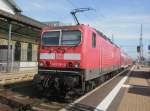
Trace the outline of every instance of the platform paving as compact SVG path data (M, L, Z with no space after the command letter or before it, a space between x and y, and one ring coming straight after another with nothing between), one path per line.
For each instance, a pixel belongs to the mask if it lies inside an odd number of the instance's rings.
M150 67L140 67L142 68L138 69L135 68L132 73L129 77L129 79L123 87L124 87L125 91L120 103L118 106L117 111L150 111Z
M8 73L0 72L0 85L13 84L14 83L26 81L32 80L35 74L37 74L37 70L27 70L25 71L21 71Z
M83 98L78 100L72 106L65 109L59 111L78 111L79 108L82 111L82 110L93 111L150 111L150 67L146 66L140 67L140 69L137 69L136 65L135 67L134 65L128 73L127 71L113 79L109 82L103 86L98 88L90 94L88 94ZM119 92L115 92L113 90L118 88L119 90ZM125 82L122 82L122 80L125 80ZM107 103L110 102L110 103L108 106ZM107 100L107 102L103 102L106 100ZM110 99L113 98L112 100L112 102ZM121 84L121 86L118 85ZM115 94L113 93L116 93L116 96ZM115 96L114 95L114 99L113 96L114 94ZM110 97L108 96L111 95ZM107 104L102 104L105 103Z

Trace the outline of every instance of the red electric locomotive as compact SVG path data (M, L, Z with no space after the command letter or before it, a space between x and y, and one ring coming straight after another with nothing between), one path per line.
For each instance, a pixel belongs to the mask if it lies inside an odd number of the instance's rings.
M107 37L97 30L86 25L77 25L73 26L69 26L51 27L47 27L43 29L41 37L41 43L39 49L39 57L38 61L39 67L38 73L34 79L38 87L43 91L45 91L52 95L58 94L68 98L68 95L77 94L81 94L79 93L87 91L95 87L99 83L104 81L110 77L110 72L118 70L125 65L132 64L128 59L127 55L123 54L118 46L111 42ZM126 60L126 63L123 62Z

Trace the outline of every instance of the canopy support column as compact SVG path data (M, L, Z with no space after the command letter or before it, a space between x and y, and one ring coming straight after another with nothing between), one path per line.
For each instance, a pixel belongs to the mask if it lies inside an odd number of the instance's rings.
M12 25L10 21L8 21L9 28L8 31L8 45L7 58L7 72L11 72L12 70L12 61L13 63L12 58L13 54L12 53L12 48L13 48L11 44L12 36Z

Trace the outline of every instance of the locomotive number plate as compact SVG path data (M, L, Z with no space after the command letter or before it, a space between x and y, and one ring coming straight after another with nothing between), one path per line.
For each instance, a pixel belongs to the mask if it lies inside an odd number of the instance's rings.
M57 59L64 59L64 54L58 53L55 55L56 60Z

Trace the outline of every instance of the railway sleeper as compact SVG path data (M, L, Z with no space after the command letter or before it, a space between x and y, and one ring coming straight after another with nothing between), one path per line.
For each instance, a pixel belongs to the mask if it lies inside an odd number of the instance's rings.
M29 101L27 102L19 100L17 100L13 98L3 95L0 95L0 103L5 104L18 111L32 111L32 107Z

